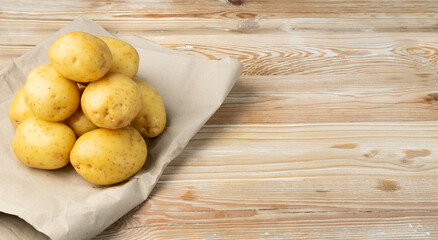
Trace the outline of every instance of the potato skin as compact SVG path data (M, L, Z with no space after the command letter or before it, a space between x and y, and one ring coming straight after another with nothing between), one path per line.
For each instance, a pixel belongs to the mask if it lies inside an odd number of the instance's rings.
M65 78L61 75L50 65L42 65L33 69L28 75L24 89L25 102L34 114L40 118L49 121L60 121L64 120L74 113L78 107L80 99L79 95L79 91L76 83L70 80Z
M127 43L123 41L114 38L101 36L96 36L105 42L109 48L112 54L113 62L111 68L108 72L113 72L120 73L124 74L131 78L132 78L137 74L139 65L139 61L140 61L138 53L134 47Z
M83 178L92 183L100 185L109 185L121 182L129 178L138 172L145 163L147 155L147 147L144 140L137 130L131 127L125 127L125 128L114 130L100 128L86 133L77 140L70 154L71 163L74 168Z
M21 87L16 94L13 99L9 108L8 115L11 122L14 126L16 129L20 123L26 119L32 116L34 116L34 114L27 105L25 101L24 94L24 87Z
M98 81L92 82L87 86L81 97L81 103L82 109L86 117L97 126L110 129L116 129L128 126L132 120L136 117L140 110L142 105L142 97L138 87L133 80L123 74L117 73L110 73Z
M46 121L34 116L23 121L17 128L17 130L12 142L12 149L16 157L25 165L33 168L44 169L57 169L63 167L69 163L69 154L75 142L76 138L74 132L66 125L62 123L52 122Z
M77 137L79 137L85 133L98 128L95 124L90 121L84 114L80 106L75 113L66 120L66 124L74 131Z
M139 78L133 78L139 88L142 95L143 101L142 107L139 113L136 117L132 122L131 125L139 131L144 137L148 138L152 138L156 137L162 133L165 127L166 123L166 115L165 106L159 93L155 89L154 87L147 82Z
M48 55L51 64L60 74L69 79L79 82L89 82L98 80L108 72L112 64L112 55L107 45L100 39L90 34L82 32L71 32L61 36L50 46Z

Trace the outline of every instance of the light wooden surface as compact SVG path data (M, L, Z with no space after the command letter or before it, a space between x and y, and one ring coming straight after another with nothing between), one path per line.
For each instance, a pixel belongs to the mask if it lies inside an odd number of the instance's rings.
M438 239L438 2L413 0L389 1L366 0L300 1L203 0L149 1L131 0L103 1L0 1L0 67L3 67L79 15L85 14L122 39L138 35L183 52L213 59L232 55L245 64L244 72L222 106L167 169L148 200L115 223L94 239Z

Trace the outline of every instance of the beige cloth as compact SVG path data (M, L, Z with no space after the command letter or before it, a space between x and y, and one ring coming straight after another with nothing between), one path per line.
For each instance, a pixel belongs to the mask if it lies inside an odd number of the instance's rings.
M138 76L149 81L162 95L167 111L168 121L165 131L160 137L148 143L149 155L146 163L139 173L124 183L109 187L100 187L89 183L80 177L70 165L60 170L49 171L28 168L17 160L11 150L11 143L15 130L8 118L8 108L15 93L24 84L27 74L36 66L49 63L47 55L48 48L55 39L65 33L73 31L82 31L97 35L111 36L108 32L92 21L84 17L80 17L58 31L26 54L18 58L0 72L0 131L2 136L0 142L0 213L0 236L6 239L23 238L42 239L44 235L36 232L29 226L23 226L24 222L11 214L22 218L36 229L53 239L86 239L97 235L130 210L146 199L157 182L165 167L179 154L194 135L220 106L231 89L242 70L242 64L235 59L209 60L190 56L171 50L139 37L133 37L131 43L138 51L141 59Z

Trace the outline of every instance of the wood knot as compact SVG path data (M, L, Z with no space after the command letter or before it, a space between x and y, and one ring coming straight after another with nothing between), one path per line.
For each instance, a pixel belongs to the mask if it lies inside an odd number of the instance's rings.
M258 15L254 13L244 12L239 12L241 13L237 13L236 15L238 18L247 19L258 19Z
M315 192L320 193L328 193L331 191L327 190L315 190Z
M376 188L377 189L382 191L393 192L399 190L400 190L400 186L399 186L398 182L397 182L393 180L381 180L383 179L379 180L378 181Z
M408 149L403 152L405 152L405 156L404 159L408 160L413 158L420 157L425 157L431 155L431 151L427 149L417 149L419 150L412 149Z
M372 150L368 153L366 153L363 155L367 158L374 158L379 152L378 150L374 149L375 150Z
M351 143L349 144L344 144L334 145L329 148L344 149L353 149L357 147L359 145Z
M238 6L239 6L243 4L243 0L227 0L227 2L233 5Z
M402 159L401 162L404 164L410 164L412 163L411 159L419 157L426 157L430 155L431 155L431 151L427 149L417 149L419 150L412 149L408 149L404 151L405 155Z
M425 101L429 103L436 102L438 101L438 93L432 93L428 94L425 98Z
M193 191L192 190L188 190L185 194L180 197L185 201L193 201L197 198L196 197Z

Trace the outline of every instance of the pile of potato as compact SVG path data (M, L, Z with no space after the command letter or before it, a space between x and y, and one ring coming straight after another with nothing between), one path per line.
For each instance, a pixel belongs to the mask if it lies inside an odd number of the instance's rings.
M147 159L147 148L144 138L153 138L161 134L166 124L165 108L161 96L148 82L135 77L139 64L139 56L135 48L125 42L113 38L97 36L82 32L70 32L58 38L51 46L48 53L50 64L36 67L28 75L25 84L16 94L9 108L9 118L17 130L12 142L12 149L17 158L26 166L42 169L57 169L66 166L69 162L80 175L91 183L102 185L109 185L121 182L131 177L141 169Z

